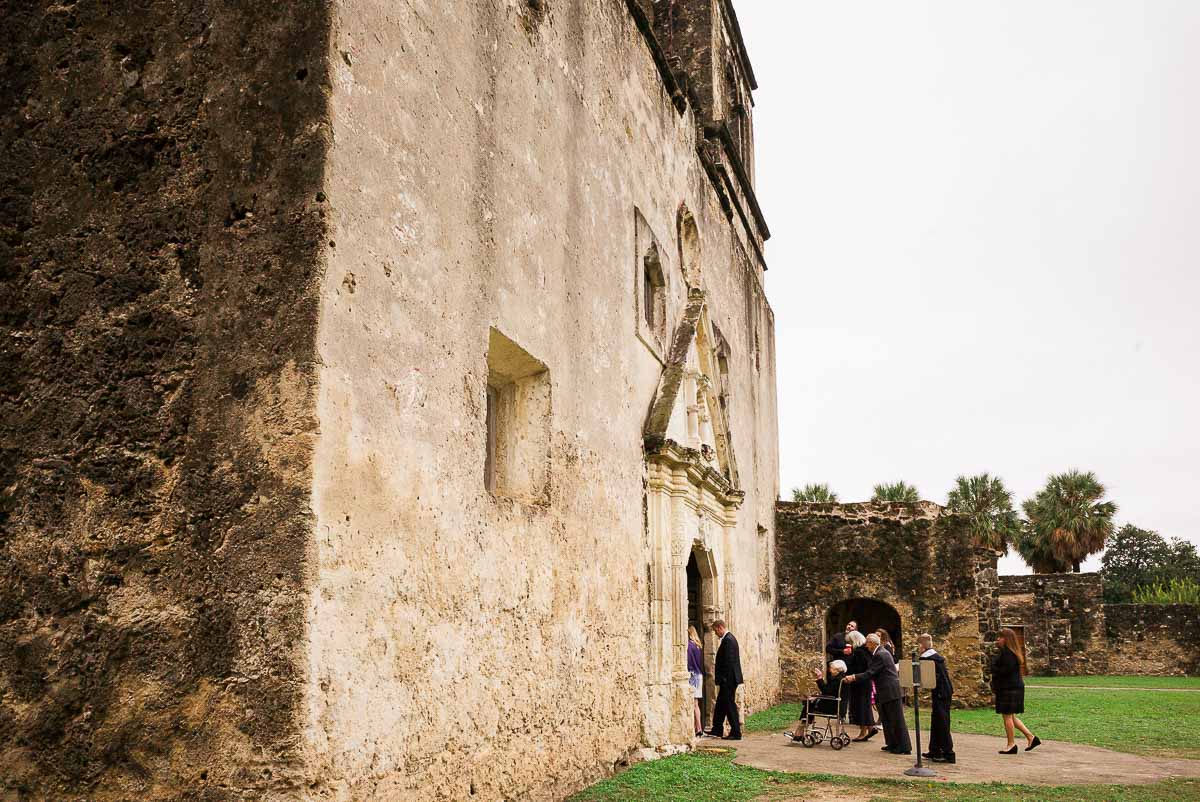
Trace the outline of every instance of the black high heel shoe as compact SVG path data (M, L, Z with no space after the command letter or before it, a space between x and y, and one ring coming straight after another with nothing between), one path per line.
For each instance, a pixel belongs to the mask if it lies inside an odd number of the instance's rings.
M1042 744L1039 737L1035 735L1031 743L1026 747L1025 746L1025 751L1031 751Z
M1004 755L1014 755L1018 753L1018 747L1014 744L1011 749L1005 750L999 750L998 753Z

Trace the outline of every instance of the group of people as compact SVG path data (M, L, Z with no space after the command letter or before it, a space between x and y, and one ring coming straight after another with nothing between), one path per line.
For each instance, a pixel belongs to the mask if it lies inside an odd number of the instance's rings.
M912 747L904 715L904 700L895 659L896 646L883 628L864 636L855 621L848 622L843 633L836 633L826 646L827 671L813 670L819 694L804 701L798 722L786 735L795 743L803 742L807 728L813 725L816 715L836 715L860 727L852 742L867 742L883 729L883 751L899 755L910 755ZM694 702L694 728L696 736L738 740L742 738L740 717L736 701L737 687L743 683L739 646L720 618L711 625L718 642L714 670L717 692L711 729L703 730L700 705L704 690L704 671L700 637L694 625L688 628L688 660L689 682ZM1002 716L1007 742L1000 754L1017 755L1015 732L1020 731L1027 741L1024 751L1031 751L1041 745L1040 739L1017 717L1024 712L1024 687L1025 663L1014 630L1004 628L996 638L997 652L991 663L991 685L995 700L995 711ZM933 663L936 681L931 691L932 710L928 751L921 755L935 763L957 763L949 722L954 689L944 656L935 650L931 634L919 635L920 659Z
M826 646L827 668L825 674L814 668L814 677L820 694L803 702L800 718L793 729L785 734L795 743L802 743L817 714L839 716L860 727L852 742L866 742L880 732L875 716L877 710L884 737L883 751L899 755L911 755L912 747L903 711L904 700L895 659L895 646L887 632L881 629L866 635L859 632L857 622L851 620L843 633L836 633ZM1018 650L1015 632L1005 628L997 638L997 653L990 668L996 712L1003 717L1007 743L1001 754L1017 754L1014 731L1020 731L1027 739L1026 752L1034 749L1042 743L1017 716L1024 711L1024 659ZM918 639L921 661L930 661L934 666L936 681L930 693L932 710L928 750L922 756L935 763L957 763L950 727L950 713L954 690L945 659L934 647L931 634L921 634Z

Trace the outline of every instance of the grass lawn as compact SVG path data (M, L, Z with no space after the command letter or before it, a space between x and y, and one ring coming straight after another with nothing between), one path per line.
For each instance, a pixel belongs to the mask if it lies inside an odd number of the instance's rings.
M1175 780L1143 786L1068 786L1056 787L997 784L956 784L873 780L825 775L775 773L731 764L733 753L719 754L692 753L638 765L572 796L571 802L796 802L811 799L849 799L858 802L976 802L983 799L993 802L1177 802L1200 799L1200 780Z
M1044 739L1088 744L1131 753L1196 758L1200 758L1200 693L1165 693L1148 690L1105 691L1063 687L1051 689L1026 688L1026 713L1020 716L1027 726ZM1003 736L1002 720L991 708L952 711L952 731ZM929 710L926 697L922 706L923 713ZM923 715L923 729L929 719Z
M1086 676L1034 677L1026 677L1026 683L1032 685L1050 685L1066 687L1099 687L1179 689L1200 691L1200 677L1186 677L1182 676L1162 677L1127 676Z
M1088 744L1131 753L1200 759L1200 693L1161 693L1150 690L1127 690L1109 691L1065 687L1052 689L1032 688L1026 689L1026 712L1020 718L1043 739ZM1003 736L1002 719L990 708L970 710L955 710L952 714L952 731ZM748 731L782 731L792 726L799 715L799 704L785 704L749 716L744 727ZM928 695L922 694L922 730L928 732ZM1094 677L1098 683L1130 678ZM912 713L910 708L907 715L911 726Z

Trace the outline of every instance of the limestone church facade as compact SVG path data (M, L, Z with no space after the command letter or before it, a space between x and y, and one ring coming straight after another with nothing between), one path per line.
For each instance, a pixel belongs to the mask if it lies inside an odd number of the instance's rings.
M744 714L776 702L780 689L774 546L778 469L774 328L762 248L770 233L755 196L753 121L755 76L730 0L629 0L217 5L147 0L137 14L50 8L11 20L15 143L0 158L18 224L5 232L8 392L0 422L0 566L0 778L33 799L558 800L629 761L689 748L693 730L685 658L688 625L699 628L710 669L716 649L710 623L724 617L742 646Z

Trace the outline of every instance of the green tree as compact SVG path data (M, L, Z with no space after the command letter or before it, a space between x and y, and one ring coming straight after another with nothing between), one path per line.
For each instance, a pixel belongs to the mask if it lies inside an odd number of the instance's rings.
M901 481L890 484L885 483L874 485L872 501L879 502L915 502L920 501L919 491L914 487Z
M1110 603L1122 603L1132 601L1135 589L1169 582L1174 579L1200 581L1200 557L1194 544L1177 538L1170 542L1156 532L1126 524L1108 540L1102 561L1105 589L1105 602Z
M834 503L838 502L838 495L829 488L828 484L822 483L818 484L808 484L800 488L792 488L792 502L798 502Z
M981 545L997 551L1005 551L1020 529L1020 521L1013 507L1013 498L1000 479L986 473L971 477L957 476L955 486L948 494L947 506L949 510L968 517L975 540Z
M1109 539L1102 561L1102 569L1105 587L1105 601L1109 603L1131 602L1134 589L1143 585L1149 585L1160 579L1162 570L1170 561L1171 549L1166 540L1156 532L1139 528L1131 524L1126 524Z
M1114 530L1113 520L1118 506L1110 501L1102 501L1106 491L1093 472L1070 471L1049 477L1046 486L1022 506L1029 522L1015 542L1020 555L1036 570L1042 571L1034 561L1045 567L1055 566L1057 572L1078 571L1083 560L1102 549Z

